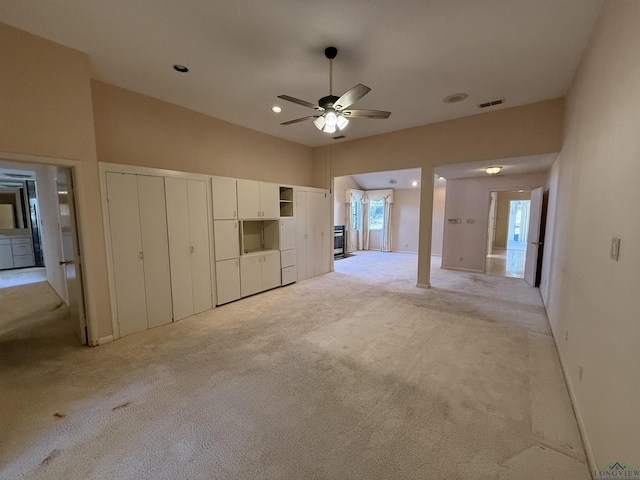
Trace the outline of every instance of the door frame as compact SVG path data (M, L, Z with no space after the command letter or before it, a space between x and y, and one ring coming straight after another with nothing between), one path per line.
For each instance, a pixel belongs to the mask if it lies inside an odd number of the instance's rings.
M84 301L84 319L79 319L81 323L81 328L86 328L87 345L94 346L99 344L98 331L95 312L96 308L93 297L87 293L92 291L92 282L94 267L91 261L87 261L90 257L87 253L87 249L84 239L84 232L89 231L88 216L84 202L79 200L85 198L85 187L83 179L84 170L91 167L87 163L78 160L5 152L0 152L0 160L10 161L59 167L65 167L70 169L74 190L74 203L79 250L78 254L83 261L78 276L81 286L82 294Z
M510 192L516 190L522 190L525 192L530 192L536 188L542 187L544 192L544 186L532 187L517 187L501 188L492 188L488 189L487 196L488 201L487 206L487 211L486 215L487 225L490 223L491 207L491 192ZM484 247L483 266L482 273L486 274L486 266L488 253L489 243L489 232L487 227L484 243ZM496 213L497 211L497 196L496 198Z

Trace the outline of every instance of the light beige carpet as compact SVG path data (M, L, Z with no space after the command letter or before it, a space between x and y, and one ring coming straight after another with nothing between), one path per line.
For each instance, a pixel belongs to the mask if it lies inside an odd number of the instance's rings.
M124 338L94 349L76 347L72 333L61 333L55 313L21 332L0 336L0 478L83 479L553 479L590 479L582 446L538 292L521 280L433 269L432 289L416 288L416 255L366 252L335 263L336 272L251 297L176 323Z

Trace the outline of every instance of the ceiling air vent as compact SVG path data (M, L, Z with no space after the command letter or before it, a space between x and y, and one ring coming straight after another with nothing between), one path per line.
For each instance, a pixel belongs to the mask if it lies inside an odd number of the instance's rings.
M346 138L346 136L344 135L340 135L338 136L332 137L333 140L337 140Z
M489 102L483 103L479 105L479 108L485 108L493 106L500 105L504 103L504 100L498 99L500 100L496 100Z

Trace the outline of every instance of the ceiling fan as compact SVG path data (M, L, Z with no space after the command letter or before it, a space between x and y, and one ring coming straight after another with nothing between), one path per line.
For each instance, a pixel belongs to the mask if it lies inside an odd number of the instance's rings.
M332 60L337 56L337 48L333 47L329 47L325 49L325 56L330 62L330 70L329 95L323 97L319 99L317 105L286 95L279 95L278 98L307 107L315 109L318 113L282 123L281 125L289 125L310 119L314 119L313 123L320 130L326 133L332 134L337 130L341 130L345 128L349 122L349 118L387 119L392 112L377 110L348 109L349 107L359 100L372 89L362 84L358 84L339 97L332 94Z

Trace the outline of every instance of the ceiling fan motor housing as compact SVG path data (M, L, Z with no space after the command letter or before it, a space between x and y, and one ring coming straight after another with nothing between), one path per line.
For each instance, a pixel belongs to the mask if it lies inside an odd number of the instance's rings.
M326 109L332 107L336 101L340 98L334 95L330 95L323 97L318 100L318 105L324 109Z

